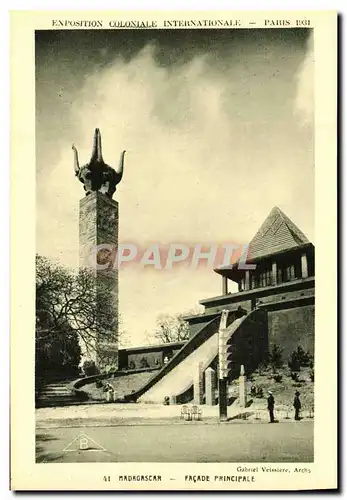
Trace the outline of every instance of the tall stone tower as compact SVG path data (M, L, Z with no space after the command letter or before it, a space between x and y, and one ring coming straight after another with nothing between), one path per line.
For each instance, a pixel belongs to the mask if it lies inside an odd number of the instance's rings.
M100 130L95 130L92 155L89 163L80 168L77 150L73 145L75 160L75 174L84 185L85 197L79 201L79 251L80 269L85 268L93 277L93 302L90 313L94 320L88 343L82 347L85 356L94 360L99 368L103 368L108 365L118 368L118 271L115 258L118 247L118 225L119 219L118 202L112 199L116 186L122 180L125 150L122 152L119 167L115 170L104 163L102 156Z

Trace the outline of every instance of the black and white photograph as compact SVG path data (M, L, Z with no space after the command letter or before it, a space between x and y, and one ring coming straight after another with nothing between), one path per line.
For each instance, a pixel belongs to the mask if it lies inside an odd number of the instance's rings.
M314 22L309 16L275 18L271 13L241 21L235 12L213 17L162 15L158 21L138 16L74 17L52 12L34 33L35 180L34 303L33 402L36 464L86 464L127 464L131 467L103 476L104 487L122 489L163 489L163 477L156 464L183 464L179 479L168 468L166 481L175 489L175 480L193 489L256 489L259 474L303 481L314 471L318 414L316 378L325 373L327 388L329 371L317 363L317 323L315 307L315 247L322 260L316 208L317 143L322 135L318 131L316 76L317 49ZM197 465L224 464L219 473L207 473ZM334 212L327 200L326 212L334 226ZM145 473L135 464L153 464ZM330 336L336 337L332 315Z

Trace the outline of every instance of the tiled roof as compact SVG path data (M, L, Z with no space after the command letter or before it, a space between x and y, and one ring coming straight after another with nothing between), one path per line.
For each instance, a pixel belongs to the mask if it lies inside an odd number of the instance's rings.
M263 257L279 252L295 248L310 242L300 230L276 205L272 210L251 241L249 245L248 256L247 260L257 259Z

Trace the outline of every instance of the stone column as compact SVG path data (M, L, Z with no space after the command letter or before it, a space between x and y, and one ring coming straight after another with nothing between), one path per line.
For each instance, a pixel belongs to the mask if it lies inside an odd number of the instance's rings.
M79 244L80 268L87 268L95 275L95 304L97 316L94 335L95 339L92 351L86 352L86 356L94 359L100 369L112 364L118 370L118 272L115 260L116 253L118 246L118 203L100 192L94 192L80 200L79 221ZM101 319L102 308L105 304L105 298L107 302L107 307L112 309L107 321ZM101 268L96 268L98 263ZM84 345L81 350L86 350Z
M241 365L239 380L239 403L240 407L245 408L247 403L247 393L246 378L245 374L244 365Z
M272 285L277 285L277 263L274 261L272 264Z
M205 404L208 405L215 405L216 403L215 393L216 389L216 372L210 367L208 367L205 372Z
M303 278L307 278L308 276L308 267L307 256L306 254L302 254L301 257L301 277Z
M222 281L223 279L223 291L222 289L223 295L227 295L228 293L228 281L227 277L223 276Z
M202 365L200 362L196 367L194 379L194 403L200 406L203 402L203 380L204 376L203 372Z
M227 404L228 400L227 387L228 387L227 382L227 378L223 378L225 379L219 379L218 383L219 403L219 417L220 421L227 421Z
M249 270L246 270L245 273L245 290L249 290L250 288L250 275Z

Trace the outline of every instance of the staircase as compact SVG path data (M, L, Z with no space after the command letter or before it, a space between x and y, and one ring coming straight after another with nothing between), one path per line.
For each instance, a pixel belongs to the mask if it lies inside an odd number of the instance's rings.
M47 407L68 406L72 405L81 404L81 399L71 390L69 388L71 380L66 380L58 382L54 382L44 385L40 392L36 401L36 407Z
M142 402L162 402L167 395L179 398L182 394L187 392L193 385L194 381L194 376L199 363L203 372L212 363L218 352L218 328L215 328L213 334L206 340L205 340L177 364L159 381L140 396L139 400ZM231 336L239 329L241 324L246 320L247 316L242 317L234 320L228 329L228 334ZM188 343L179 352L184 354L184 349Z
M162 403L165 397L173 397L176 401L180 402L188 397L193 397L193 386L197 368L199 364L203 372L211 364L218 354L218 339L220 324L220 317L218 316L198 330L195 334L171 359L168 364L155 374L141 387L131 394L126 395L127 401L136 401L152 403ZM244 359L248 359L250 367L257 366L267 347L267 327L264 318L264 311L254 309L247 314L232 320L226 331L229 344L232 338L237 341L240 349L234 349L233 354L235 358L234 362L239 367ZM248 340L253 343L250 348Z

